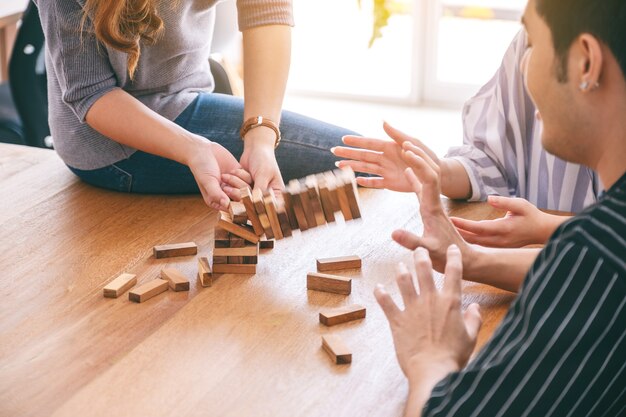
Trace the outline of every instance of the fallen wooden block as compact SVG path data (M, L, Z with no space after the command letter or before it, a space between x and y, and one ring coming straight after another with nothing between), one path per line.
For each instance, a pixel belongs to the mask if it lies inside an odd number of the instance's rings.
M259 250L259 244L249 244L243 247L227 248L215 248L213 252L213 257L220 257L225 256L229 257L244 256L258 256Z
M242 274L256 274L256 264L213 264L213 273L221 273Z
M189 280L179 271L173 268L163 268L161 271L161 278L169 282L169 287L173 290L177 292L182 291L188 291L190 287Z
M158 259L163 258L183 256L193 255L197 254L197 247L196 243L192 242L187 242L183 243L159 245L153 247L154 257Z
M134 289L129 292L129 300L134 302L141 303L146 301L155 296L168 290L169 283L165 280L161 279L156 279L142 285L139 287Z
M240 225L233 223L229 213L219 211L220 217L218 221L217 227L221 228L242 238L252 243L256 244L259 240L259 236L256 235L251 227L246 225Z
M212 286L213 280L211 268L207 257L200 257L198 260L198 278L200 282L203 287L208 287Z
M320 272L337 270L354 269L360 269L362 264L360 256L352 255L350 256L346 256L326 258L321 258L316 260L317 266L317 271Z
M241 202L231 201L229 207L229 212L234 223L239 224L246 224L248 220L248 216L244 204Z
M110 282L104 287L103 292L104 297L111 298L116 298L118 297L136 284L137 279L135 274L123 273L116 278Z
M311 290L327 292L339 294L348 295L351 293L351 279L339 276L319 273L307 273L307 289Z
M252 199L252 195L251 191L248 187L240 188L241 200L244 205L247 215L247 216L251 223L254 231L258 236L262 236L264 234L264 230L262 226L260 221Z
M333 335L329 334L322 336L322 347L336 364L347 364L352 362L352 354L349 348L345 344L342 339L337 335Z
M259 248L262 249L273 249L274 247L274 240L265 239L261 239L259 243Z
M271 191L264 197L264 202L266 211L270 224L274 237L279 240L284 238L280 225L277 213L276 201Z
M366 308L360 305L350 305L342 308L329 310L324 310L319 313L319 322L327 326L331 326L365 318L366 314Z

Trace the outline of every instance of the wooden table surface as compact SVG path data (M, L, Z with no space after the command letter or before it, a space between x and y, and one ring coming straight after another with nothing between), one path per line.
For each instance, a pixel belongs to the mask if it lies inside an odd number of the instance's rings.
M196 280L196 256L157 260L152 257L153 245L194 240L199 246L199 254L210 255L216 212L209 210L198 196L159 196L129 195L101 190L78 182L52 151L0 144L0 416L399 416L402 411L408 387L395 359L389 328L371 292L377 283L392 284L395 263L411 259L408 251L391 241L390 234L396 227L421 231L417 200L413 195L374 190L360 190L363 220L321 227L278 242L274 249L261 254L257 275L221 275L210 289L201 287ZM168 292L142 304L130 303L127 295L117 299L103 299L102 287L121 272L137 273L140 283L154 279L165 264L179 268L193 281L189 292ZM306 273L315 269L315 258L358 253L363 259L362 270L345 273L354 277L351 296L306 291ZM480 302L485 322L478 342L482 345L497 326L514 295L481 285L466 283L463 303ZM318 323L319 309L360 302L367 307L367 319L329 328ZM353 350L353 364L334 365L321 348L321 334L339 333ZM484 204L450 204L451 212L476 220L500 215ZM398 299L396 285L388 285L391 294Z

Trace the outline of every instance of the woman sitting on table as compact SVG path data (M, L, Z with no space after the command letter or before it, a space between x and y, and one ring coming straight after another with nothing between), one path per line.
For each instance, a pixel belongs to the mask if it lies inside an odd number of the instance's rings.
M283 176L288 179L334 168L334 158L327 150L349 131L289 112L281 112L290 58L290 27L293 23L291 0L241 0L237 2L240 28L243 32L245 99L213 93L214 82L208 65L217 1L97 0L49 0L37 2L46 39L46 65L48 69L49 117L56 150L71 171L87 183L117 191L143 193L192 193L200 191L209 207L225 209L242 185L251 184L262 189L284 187Z

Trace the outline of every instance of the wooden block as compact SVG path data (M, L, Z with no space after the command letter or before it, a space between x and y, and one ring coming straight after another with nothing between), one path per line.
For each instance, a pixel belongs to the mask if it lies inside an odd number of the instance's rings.
M227 264L244 264L243 259L245 258L241 256L229 256L227 262Z
M273 249L274 247L274 240L262 239L259 243L259 248L262 249Z
M242 260L241 264L254 264L254 265L258 264L258 256L245 256L241 258L243 259Z
M245 206L242 202L231 201L229 207L229 211L234 223L239 224L246 224L248 220L248 217Z
M318 189L323 212L325 217L326 221L330 223L335 221L334 208L329 189L326 180L325 176L323 174L319 174L315 177L317 177Z
M229 257L246 256L258 256L259 250L259 244L248 244L244 247L226 248L215 248L213 252L213 257L221 257L225 256Z
M225 230L215 226L214 231L214 247L217 248L225 248L230 247L230 243L231 233Z
M345 256L328 258L323 258L317 259L317 271L320 272L336 270L355 269L361 268L361 257L354 255L349 256Z
M352 362L352 354L349 348L345 344L342 339L337 335L333 335L330 334L322 336L322 345L323 349L327 352L333 361L337 364L348 364Z
M173 290L177 292L182 291L189 291L190 285L189 280L179 271L173 268L163 268L161 271L161 278L169 282L169 287Z
M299 229L297 218L294 209L291 195L286 189L283 193L283 198L285 210L288 217L290 229L295 230Z
M247 242L246 241L246 240L238 236L234 235L231 234L229 244L230 242L229 247L232 248L238 248L245 247Z
M135 302L140 303L144 302L157 295L168 290L169 285L168 281L161 279L155 279L144 284L134 289L129 292L129 300Z
M279 240L284 238L280 225L277 214L276 205L276 201L274 196L272 192L271 192L264 196L264 202L267 214L273 233L275 239Z
M305 181L309 196L309 200L311 203L316 222L318 226L326 224L326 220L324 214L318 190L318 187L316 178L313 174L306 177Z
M342 183L342 187L345 191L348 200L348 204L350 208L352 220L353 219L361 218L361 215L359 205L358 194L354 171L350 168L345 168L343 169L339 169L334 171L336 177L341 179Z
M228 262L227 256L214 256L212 259L212 263L213 265L218 264L227 264Z
M341 210L340 209L338 198L337 189L337 181L332 171L327 172L323 173L326 181L326 184L328 188L330 196L330 200L333 212L335 213Z
M220 217L217 226L246 240L252 243L257 243L259 240L259 236L256 235L251 227L246 225L238 225L233 223L229 213L224 212L220 210Z
M213 267L213 273L221 273L242 274L256 274L256 264L214 264Z
M103 292L104 297L111 298L116 298L131 288L137 283L137 279L135 274L123 273L116 278L110 282L104 287Z
M289 220L284 203L279 202L276 209L280 228L284 237L292 237L292 231Z
M272 239L274 238L274 234L268 217L266 213L261 213L259 214L258 214L260 221L264 230L265 235L268 239Z
M200 257L198 260L198 278L200 282L203 287L208 287L212 286L213 280L212 271L207 257Z
M305 215L308 227L311 228L317 227L317 223L310 198L308 189L305 184L301 181L300 187L301 193L300 191L300 196L302 205Z
M193 255L197 254L197 247L196 243L192 242L187 242L183 243L159 245L153 247L154 257L158 259L163 258L183 256Z
M319 313L319 322L327 326L331 326L365 318L366 314L366 308L360 305L350 305L338 309L324 310Z
M262 191L260 189L256 189L252 191L252 201L256 211L258 215L261 214L266 214L263 195Z
M345 188L343 184L337 186L336 190L338 203L343 216L345 221L353 220L352 213L347 193Z
M300 185L297 180L291 180L288 185L288 190L290 195L298 225L298 227L301 231L305 231L309 228L304 211L300 194L301 194Z
M264 230L262 226L260 221L252 199L252 193L248 187L240 188L241 200L246 210L247 216L251 223L254 231L258 236L262 236L264 234Z
M339 294L348 295L351 293L351 279L339 276L320 273L307 273L307 289L311 290L327 292Z

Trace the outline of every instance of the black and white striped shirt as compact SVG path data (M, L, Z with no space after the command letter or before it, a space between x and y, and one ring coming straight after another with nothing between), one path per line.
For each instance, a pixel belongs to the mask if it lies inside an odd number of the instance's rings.
M501 324L487 344L464 370L449 375L436 385L423 411L424 416L500 417L505 416L626 416L626 173L597 203L558 229L538 257L528 274L521 290Z

